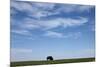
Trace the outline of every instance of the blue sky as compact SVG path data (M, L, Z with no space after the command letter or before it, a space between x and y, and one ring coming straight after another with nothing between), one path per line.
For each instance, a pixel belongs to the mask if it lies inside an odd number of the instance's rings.
M94 57L95 55L95 6L91 5L87 5L69 4L49 3L37 2L27 2L15 1L11 1L11 13L10 11L11 19L11 61L19 61L38 60L46 60L46 57L50 55L54 57L54 59L60 59L75 58Z

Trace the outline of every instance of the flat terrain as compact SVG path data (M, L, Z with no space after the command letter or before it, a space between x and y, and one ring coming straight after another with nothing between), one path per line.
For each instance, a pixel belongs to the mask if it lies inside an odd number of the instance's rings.
M15 62L11 62L11 63L10 67L22 66L35 65L40 65L53 64L57 64L66 63L70 63L83 62L91 62L95 61L95 58L76 58L74 59L63 59L50 61L27 61Z

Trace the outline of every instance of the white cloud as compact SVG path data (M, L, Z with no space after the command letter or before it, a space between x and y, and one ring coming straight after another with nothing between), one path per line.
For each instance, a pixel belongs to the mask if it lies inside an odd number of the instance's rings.
M73 26L78 26L83 24L89 21L88 20L87 18L83 18L81 17L77 19L68 18L66 19L60 19L60 20L63 24L64 27Z
M33 10L32 5L28 3L19 1L11 1L11 7L12 7L20 11L25 11L32 12Z
M65 38L69 38L78 39L80 36L81 38L82 33L80 32L75 32L71 33L68 33L65 37Z
M36 28L47 29L51 29L56 28L60 26L66 28L66 27L79 26L84 24L89 21L88 20L87 18L81 18L83 17L77 19L69 18L58 18L45 20L39 20L29 19L23 23L25 24L21 25L29 29L32 28L32 29Z
M56 38L63 38L65 36L61 33L60 33L52 31L47 31L44 35L44 36Z
M80 5L70 4L72 5L68 4L64 4L66 5L61 5L59 9L56 10L60 12L60 13L63 12L68 13L77 12L81 13L82 12L89 12L90 9L94 7L95 6L87 5Z
M39 2L34 2L36 3L32 3L33 5L37 7L42 9L43 10L52 10L55 6L55 4L53 3L49 3L41 2L43 3Z
M67 33L65 34L59 32L51 31L46 31L46 32L43 36L54 38L66 38L79 39L77 38L81 37L82 33L80 32Z
M26 18L22 21L23 22L18 25L18 26L23 29L34 29L39 28L41 27L37 24L37 20L32 19L28 18Z
M22 48L11 48L11 52L20 53L31 53L32 51L32 49L28 49Z
M39 3L35 2L37 3L32 3L33 7L33 12L30 16L34 17L38 19L40 19L42 17L46 17L52 15L58 14L58 12L50 12L53 11L53 10L55 6L55 4L51 3L41 3L37 2ZM49 11L50 9L51 11Z
M15 29L10 32L22 35L28 35L28 36L32 34L27 30L20 30L22 29L18 30L16 29L15 31Z
M85 12L83 11L87 12L85 11L89 12L91 8L95 7L91 5L86 6L82 5L80 6L79 6L78 10L81 12Z
M31 32L29 30L21 29L23 30L19 29L14 29L10 31L12 32L10 33L14 33L20 35L26 36L25 39L30 40L35 40L34 37L31 36L33 36Z

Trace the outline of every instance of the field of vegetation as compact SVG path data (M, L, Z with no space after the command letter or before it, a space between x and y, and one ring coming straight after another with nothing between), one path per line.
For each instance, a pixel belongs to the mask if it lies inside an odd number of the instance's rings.
M57 64L66 63L70 63L83 62L94 62L95 60L95 58L78 58L74 59L63 59L50 61L45 61L47 60L43 61L27 61L15 62L11 62L11 63L10 67L24 66L33 65L42 65L53 64Z

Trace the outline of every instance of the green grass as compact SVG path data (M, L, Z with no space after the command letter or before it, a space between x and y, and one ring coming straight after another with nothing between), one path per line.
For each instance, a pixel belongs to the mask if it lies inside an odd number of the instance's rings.
M57 64L66 63L70 63L83 62L91 62L95 61L95 58L78 58L74 59L63 59L50 61L27 61L15 62L11 62L11 65L9 66L13 67L22 66L35 65L39 65L52 64Z

